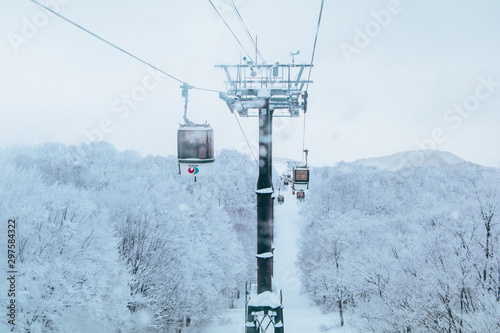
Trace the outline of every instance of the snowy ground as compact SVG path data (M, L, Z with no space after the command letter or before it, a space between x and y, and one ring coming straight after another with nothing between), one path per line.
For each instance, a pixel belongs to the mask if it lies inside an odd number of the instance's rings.
M342 333L356 332L348 327L338 328L338 314L323 315L319 309L311 305L306 296L300 294L301 287L295 264L298 251L297 241L301 230L304 226L304 222L299 213L301 203L291 193L289 189L284 192L285 200L284 205L275 205L275 238L274 283L278 290L283 289L284 319L285 333L317 333L321 332ZM234 309L227 312L221 320L222 324L215 324L205 332L210 333L244 333L244 309Z

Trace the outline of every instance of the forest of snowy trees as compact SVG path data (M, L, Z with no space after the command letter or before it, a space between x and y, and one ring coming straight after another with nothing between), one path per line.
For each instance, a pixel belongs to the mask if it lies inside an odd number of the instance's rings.
M193 178L178 176L175 157L142 157L131 151L119 152L111 145L104 143L76 146L49 143L33 147L14 147L0 150L0 213L5 226L9 218L17 221L17 308L16 329L20 332L176 332L177 327L185 327L181 332L197 332L213 316L230 307L243 293L241 289L255 264L255 202L256 166L247 156L234 151L221 151L218 155L214 175L193 182ZM6 332L11 328L4 326L0 331ZM2 278L2 286L8 282Z
M132 151L119 152L112 146L103 142L73 146L51 143L35 146L19 146L0 150L0 215L2 220L15 219L17 224L16 331L21 332L179 332L201 332L209 320L218 316L225 309L241 305L245 281L255 275L256 216L255 189L258 168L248 156L233 150L219 151L213 174L193 182L193 178L178 176L176 157L143 157ZM300 250L297 261L304 293L340 324L347 321L360 332L500 332L500 227L498 219L500 170L467 164L444 167L416 166L390 171L352 163L341 163L334 167L313 168L307 201L302 202L302 215L307 224L299 240ZM4 319L0 332L10 329ZM7 290L7 279L2 279L2 290Z
M359 332L400 332L404 333L431 332L500 332L500 227L497 211L500 206L499 184L500 174L498 169L490 169L468 164L452 167L409 167L394 171L390 171L349 163L341 163L335 167L313 168L311 179L311 190L301 212L308 223L301 236L298 263L304 290L311 299L326 312L336 316L339 325L349 318L356 318L356 322L348 324L358 326Z

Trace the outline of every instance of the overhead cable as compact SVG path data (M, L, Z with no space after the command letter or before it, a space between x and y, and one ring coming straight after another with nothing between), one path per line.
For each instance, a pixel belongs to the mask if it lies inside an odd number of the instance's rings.
M249 54L245 49L240 41L228 24L219 11L213 3L212 0L209 0L210 3L218 15L224 23L229 30L240 46L241 48L248 58L248 59L253 61L252 57Z
M312 54L311 59L311 64L312 65L313 65L317 40L320 26L322 14L324 2L324 0L322 0L319 14L316 32L314 41ZM308 81L306 85L306 90L305 88L306 92L309 84L309 83L312 70L312 66L310 68L307 82Z
M118 46L108 41L103 38L71 20L62 15L43 4L35 0L29 0L55 15L69 23L86 32L105 43L114 48L124 53L146 65L171 78L183 84L187 83L176 77L168 73L146 61L145 61L129 52ZM221 91L211 89L201 88L190 86L193 89L215 92L219 92Z
M236 112L233 112L241 131L245 139L252 156L258 167L258 165L259 165L248 139L244 131L236 114Z
M259 56L260 56L261 59L263 64L266 64L266 62L262 55L261 55L260 51L257 46L256 42L249 31L249 30L246 25L235 4L233 0L230 0L231 4L236 15L246 32L246 33Z
M314 61L315 52L320 25L322 16L324 1L325 0L322 0L321 3L316 32L315 35L312 54L310 63L311 65L309 72L305 91L307 92L311 75L312 70ZM306 112L304 112L303 133L303 142L302 151L303 149L302 158L302 162L303 164L303 160L305 148L305 141L306 119Z

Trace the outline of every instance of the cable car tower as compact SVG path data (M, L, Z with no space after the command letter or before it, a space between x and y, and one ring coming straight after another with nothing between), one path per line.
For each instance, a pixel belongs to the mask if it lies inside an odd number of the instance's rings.
M283 323L283 307L280 294L274 293L272 280L273 274L273 217L272 153L272 117L298 117L300 110L307 111L307 91L304 91L304 86L312 81L302 78L305 70L312 68L313 64L256 64L244 57L245 63L237 65L219 65L214 67L223 69L227 77L225 93L220 93L220 98L224 100L232 113L237 112L242 117L259 117L259 173L257 185L257 295L248 302L246 310L246 333L254 333L269 332L268 327L274 327L274 332L284 332Z

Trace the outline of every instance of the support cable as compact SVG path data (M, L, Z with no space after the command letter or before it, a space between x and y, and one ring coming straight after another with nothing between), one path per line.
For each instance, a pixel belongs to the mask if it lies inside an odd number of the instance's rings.
M244 22L244 21L237 8L234 2L234 0L230 0L231 4L236 15L243 27L252 44L257 52L261 59L263 64L266 64L266 62L257 47L257 43L256 42L249 31L249 30Z
M252 156L257 165L258 168L259 166L259 164L253 152L252 148L246 135L236 114L236 112L233 112L235 116L235 118L243 135L245 139ZM237 76L237 80L239 80L239 76L240 74L238 69ZM237 88L236 86L236 90L237 92Z
M236 114L236 112L233 112L233 113L238 124L243 135L245 139L252 156L257 165L258 168L259 164L255 156L251 146L247 137L244 131Z
M306 121L306 117L307 113L305 111L304 113L303 130L303 137L302 154L302 164L304 164L304 160L305 144L305 137ZM307 165L307 162L306 163Z
M324 0L322 0L321 3L316 32L315 35L312 54L311 59L311 67L309 68L309 72L305 91L307 92L308 88L314 61L315 51L316 48L319 31L322 15L324 3ZM302 157L302 163L304 162L305 140L306 118L306 112L304 112L303 132L303 136Z
M248 59L253 61L251 56L249 54L245 49L240 41L228 24L219 11L215 6L212 1L213 0L209 0L210 3L218 15L224 23L238 43L246 55L247 55Z
M317 28L314 41L312 54L311 61L311 65L314 65L313 64L318 35L321 21L322 14L324 2L324 0L322 0L318 19ZM306 89L305 90L307 91L309 83L312 70L312 66L311 66L309 70L308 81L306 85Z
M146 65L171 78L181 83L186 84L187 83L176 77L162 70L148 62L145 61L129 52L118 46L108 41L103 38L64 16L41 3L35 0L29 0L55 15L78 28L84 31L105 43L114 48L124 53ZM219 93L221 91L212 89L201 88L190 86L193 90L194 89L205 91L215 92Z

